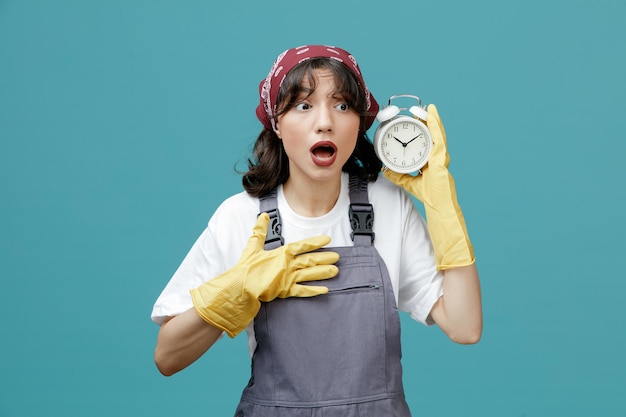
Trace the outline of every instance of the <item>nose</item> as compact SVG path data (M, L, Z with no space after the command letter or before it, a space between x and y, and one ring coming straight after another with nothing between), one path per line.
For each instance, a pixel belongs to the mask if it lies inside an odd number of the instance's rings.
M315 123L315 132L323 132L332 131L333 121L332 114L332 110L329 106L323 105L325 106L317 106L316 118Z

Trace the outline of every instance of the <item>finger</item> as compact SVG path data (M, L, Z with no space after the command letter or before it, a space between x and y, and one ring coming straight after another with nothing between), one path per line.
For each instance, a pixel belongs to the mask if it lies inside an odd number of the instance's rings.
M439 115L435 106L431 104L428 108L427 124L433 141L433 148L427 164L447 167L449 162L449 156L447 150L445 130L444 132Z
M253 229L253 235L257 236L264 241L266 237L270 219L268 213L264 212L258 216L257 221Z
M328 293L328 288L323 286L294 285L293 285L288 293L283 297L280 298L293 297L311 297Z
M258 250L264 248L264 244L270 219L268 213L261 213L258 217L255 225L253 229L252 234L247 244L242 257L248 256Z
M440 116L437 108L434 104L430 104L427 109L428 116L427 119L427 123L428 127L431 132L431 136L433 133L433 129L437 133L438 137L442 139L445 144L447 139L446 136L444 126Z
M442 143L445 148L446 140L445 133L437 110L435 106L431 104L428 108L427 124L433 143L435 147L442 145Z
M310 267L300 269L294 272L292 278L292 282L301 283L299 282L316 281L323 280L333 278L338 274L339 270L336 265L317 265Z
M304 254L298 255L294 258L293 264L292 264L295 269L300 269L313 266L320 265L331 265L336 263L339 259L339 254L335 252L327 251L320 251L318 252L312 252Z
M286 249L290 254L296 255L313 251L321 248L326 245L330 243L331 239L329 236L321 235L310 238L290 243L287 245Z

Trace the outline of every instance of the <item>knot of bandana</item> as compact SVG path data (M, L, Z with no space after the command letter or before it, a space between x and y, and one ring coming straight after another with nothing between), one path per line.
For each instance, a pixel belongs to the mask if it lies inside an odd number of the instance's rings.
M331 46L317 45L307 45L286 50L278 56L266 78L259 85L260 102L256 109L256 115L266 129L275 130L275 122L272 116L276 110L278 93L283 81L290 70L300 63L308 59L322 57L334 59L342 63L354 73L365 92L367 103L367 110L369 114L365 122L364 131L371 127L379 108L378 104L367 88L356 60L352 55L343 49Z

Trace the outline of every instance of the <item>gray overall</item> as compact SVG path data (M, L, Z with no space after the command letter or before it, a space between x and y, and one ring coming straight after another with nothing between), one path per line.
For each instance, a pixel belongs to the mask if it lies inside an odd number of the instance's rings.
M401 365L400 322L397 308L386 266L373 244L373 211L368 199L366 182L350 178L350 216L354 246L329 248L341 255L338 263L339 275L322 283L329 288L330 293L310 298L293 298L279 299L263 304L254 322L255 335L258 343L252 359L252 375L236 411L235 417L411 417L404 396ZM270 213L271 222L266 241L266 250L282 245L275 190L261 200L261 211Z

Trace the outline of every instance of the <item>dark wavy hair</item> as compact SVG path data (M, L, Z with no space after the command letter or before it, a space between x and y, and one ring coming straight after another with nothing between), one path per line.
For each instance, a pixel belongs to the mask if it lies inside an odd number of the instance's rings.
M274 119L290 110L296 104L300 95L304 90L302 86L305 78L311 88L306 90L309 94L316 89L314 71L320 69L327 69L332 72L337 88L337 93L343 97L351 108L359 114L361 121L361 126L355 148L350 158L342 167L342 171L357 175L368 181L375 181L382 167L382 162L377 158L374 149L365 132L365 119L370 115L367 111L367 104L365 92L355 76L344 64L330 58L313 58L300 63L290 71L283 82L279 91L277 102L277 111ZM242 183L247 193L255 197L260 197L281 184L285 183L289 176L289 161L281 141L272 129L264 128L257 138L252 151L252 156L248 160L248 171L243 174Z

